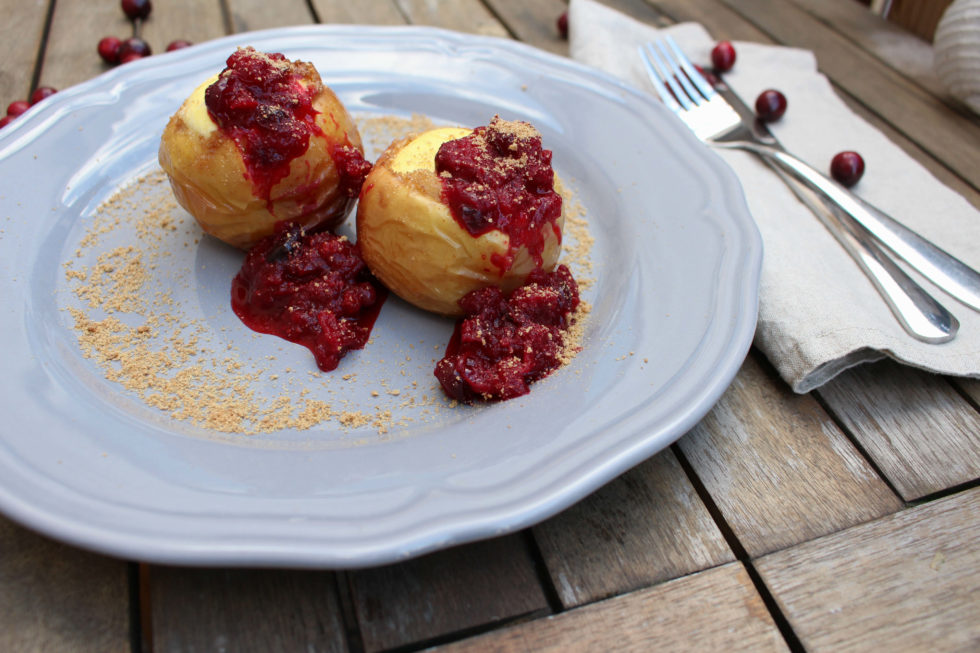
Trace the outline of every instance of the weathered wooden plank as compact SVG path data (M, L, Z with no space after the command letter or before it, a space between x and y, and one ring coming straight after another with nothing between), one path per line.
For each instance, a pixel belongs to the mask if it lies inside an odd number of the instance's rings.
M156 653L195 651L347 651L346 638L337 595L335 576L331 572L298 571L195 569L155 566L150 569L152 650Z
M320 21L325 24L335 23L344 24L391 25L400 25L405 23L406 19L398 9L393 0L359 0L355 2L348 0L312 0L312 4Z
M869 52L901 74L911 79L935 95L945 95L945 91L933 72L933 49L930 44L899 26L871 12L868 7L852 0L791 0L844 36L855 45Z
M314 17L305 0L279 0L272 2L265 0L228 0L228 5L233 31L237 33L279 27L308 24L313 22Z
M98 41L104 36L127 38L133 35L133 26L122 11L118 3L94 3L83 0L58 0L42 70L42 83L62 88L85 81L109 69L97 54ZM158 3L142 27L142 37L148 42L155 53L162 53L169 42L180 38L200 42L224 35L224 25L218 0L210 0L204 3L193 0L176 0L166 3Z
M507 30L519 40L533 46L559 54L565 55L568 51L567 40L561 37L557 28L557 18L567 10L567 3L562 0L537 0L531 3L524 0L487 0L495 15L506 25Z
M980 168L977 164L977 153L980 149L980 120L957 111L906 78L840 34L818 21L793 3L773 3L766 0L721 0L779 41L814 51L817 56L819 68L838 86L869 107L932 155L952 168L975 188L980 190Z
M0 58L4 63L0 68L0 108L5 116L6 107L13 101L28 99L31 90L31 84L48 8L50 0L25 0L21 2L5 3L4 12L4 35L0 42ZM42 84L50 85L46 78L42 76Z
M54 14L49 38L42 66L42 83L61 89L87 80L109 69L97 54L98 41L104 36L114 36L126 38L132 35L132 25L116 3L94 3L83 0L59 0Z
M852 435L905 500L910 501L975 479L980 477L980 415L941 377L890 362L883 361L849 370L817 391L838 420Z
M67 650L98 653L130 650L129 595L126 562L86 552L57 543L27 530L0 516L0 651L25 653Z
M806 649L812 651L977 651L980 643L980 532L980 489L969 490L758 559L756 567Z
M514 626L437 649L441 651L562 652L569 651L786 651L787 647L741 563L737 562L664 583L657 586L576 609L553 616Z
M467 629L508 621L524 616L545 613L549 607L521 535L513 535L445 550L403 563L355 572L350 575L353 598L365 651L375 651L419 643Z
M396 0L398 6L411 24L424 25L486 35L504 37L509 36L508 32L480 0Z
M667 450L633 469L578 504L534 528L534 535L563 605L570 607L630 591L734 560L734 555L671 451Z
M969 397L975 406L980 406L980 379L968 378L955 378L950 381Z
M678 441L680 448L748 555L756 556L802 542L899 510L901 503L811 396L794 395L783 382L769 375L751 355L721 400L701 423Z
M226 35L226 29L220 1L210 0L203 2L199 0L169 0L165 3L159 2L153 5L153 10L150 17L142 27L143 36L151 45L157 53L164 52L167 45L174 40L183 39L197 44Z
M774 42L771 38L741 15L716 0L646 0L649 5L673 22L682 22L691 21L701 23L709 33L717 39L742 40L769 43Z

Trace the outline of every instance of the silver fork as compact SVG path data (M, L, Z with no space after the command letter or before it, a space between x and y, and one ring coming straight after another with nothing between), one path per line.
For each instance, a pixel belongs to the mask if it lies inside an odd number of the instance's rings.
M971 268L827 178L804 162L783 151L773 139L766 140L756 133L752 116L741 116L697 71L672 39L668 38L641 48L641 53L655 88L666 105L680 117L699 138L714 146L745 149L756 153L779 170L793 176L789 185L824 222L870 277L901 323L912 336L927 342L943 342L953 338L958 325L954 317L911 279L875 245L871 238L884 245L949 294L976 310L980 310L980 275Z

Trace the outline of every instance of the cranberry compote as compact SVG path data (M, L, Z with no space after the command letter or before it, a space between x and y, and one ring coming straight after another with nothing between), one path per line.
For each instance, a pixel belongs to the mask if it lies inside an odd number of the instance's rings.
M274 335L305 346L311 350L320 369L324 371L334 370L347 351L364 348L386 293L374 280L363 261L357 246L346 239L328 232L309 234L296 224L279 224L275 233L258 242L249 252L232 285L232 308L242 321L253 330Z
M354 198L358 197L367 174L372 170L372 164L365 159L359 150L349 145L343 146L334 146L331 151L331 156L337 168L340 187L348 197Z
M562 208L562 198L554 189L554 173L551 166L552 151L541 148L541 135L528 122L504 121L495 117L488 126L476 128L472 133L462 138L444 143L437 152L435 166L443 185L443 199L449 207L455 220L470 234L476 237L493 230L499 230L509 236L509 248L506 256L495 256L491 262L502 274L509 269L519 248L524 246L540 268L548 224L560 241L562 233L558 222Z
M496 286L470 292L459 301L465 315L457 322L455 332L444 357L437 363L434 373L449 398L471 403L475 399L504 400L527 394L531 383L546 376L560 365L565 346L563 333L569 327L569 315L579 304L578 287L567 267L561 265L549 274L540 269L533 271L525 284L506 297Z
M313 98L318 89L313 85L305 84L302 76L281 53L264 54L247 47L240 48L227 59L227 65L216 82L206 89L205 102L210 116L217 126L235 142L241 154L256 197L270 200L271 188L288 175L291 161L306 152L311 136L322 133L316 122L317 111L313 107Z

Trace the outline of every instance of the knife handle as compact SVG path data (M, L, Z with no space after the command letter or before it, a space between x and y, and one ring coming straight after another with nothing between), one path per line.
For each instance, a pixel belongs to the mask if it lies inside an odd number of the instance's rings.
M808 187L821 195L838 210L855 221L879 242L937 286L956 299L975 310L980 311L980 273L905 226L863 200L796 157L773 147L744 141L714 144L723 147L727 146L750 150L774 162Z
M881 250L867 231L843 215L823 197L769 160L767 162L794 193L811 210L851 256L871 281L905 331L918 340L933 344L948 342L956 336L959 326L958 320L943 306L923 289Z

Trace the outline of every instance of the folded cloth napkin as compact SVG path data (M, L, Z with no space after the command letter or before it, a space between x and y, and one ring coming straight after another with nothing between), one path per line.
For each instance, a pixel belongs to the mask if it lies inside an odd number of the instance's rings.
M889 356L900 362L939 373L980 377L980 315L922 280L922 285L959 318L961 327L955 340L941 345L922 344L906 334L870 282L829 232L764 163L744 151L716 150L740 178L750 210L762 234L765 251L760 290L760 312L755 342L795 392L809 392L851 366ZM751 106L761 90L779 88L788 99L787 113L770 128L787 149L820 170L827 170L834 154L845 149L859 151L867 163L864 177L853 189L857 194L975 268L980 269L980 213L845 105L818 69L810 51L736 41L737 61L724 80ZM637 48L662 33L669 33L695 63L709 64L714 40L699 24L686 23L659 30L590 0L572 0L569 11L570 54L574 59L606 71L635 86L654 93Z

